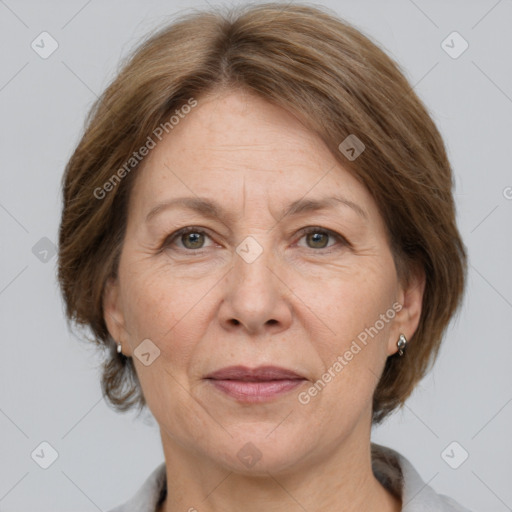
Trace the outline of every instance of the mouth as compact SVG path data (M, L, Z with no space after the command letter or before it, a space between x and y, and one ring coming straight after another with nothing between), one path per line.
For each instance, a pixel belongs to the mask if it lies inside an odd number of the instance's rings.
M212 384L215 389L241 402L261 402L270 400L278 397L296 388L305 382L306 378L289 369L273 366L264 366L252 369L244 366L231 366L219 370L207 375L206 380Z

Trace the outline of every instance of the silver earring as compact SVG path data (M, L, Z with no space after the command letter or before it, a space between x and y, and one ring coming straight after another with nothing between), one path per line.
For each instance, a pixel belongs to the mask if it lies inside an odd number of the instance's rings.
M121 343L118 343L117 346L117 352L119 355L122 351L122 347Z
M407 343L407 341L406 337L402 334L400 334L399 339L397 343L398 348L398 352L400 356L403 356Z

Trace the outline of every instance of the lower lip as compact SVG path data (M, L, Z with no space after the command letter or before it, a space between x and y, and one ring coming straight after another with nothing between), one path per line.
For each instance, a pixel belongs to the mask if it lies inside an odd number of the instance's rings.
M208 379L217 389L234 398L240 401L253 402L265 401L276 397L292 390L296 388L304 382L304 379L288 379L268 381L251 382L247 381L227 380L222 380Z

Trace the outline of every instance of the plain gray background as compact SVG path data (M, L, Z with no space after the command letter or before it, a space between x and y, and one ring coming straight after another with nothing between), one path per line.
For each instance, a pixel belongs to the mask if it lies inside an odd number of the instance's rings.
M56 280L56 256L52 254L60 218L60 182L64 167L79 139L87 111L117 71L120 60L148 33L188 7L208 7L207 1L26 1L0 0L1 63L0 67L1 153L0 224L1 229L0 282L1 345L0 390L0 511L104 511L130 498L163 457L158 428L153 418L112 412L102 399L98 375L100 360L92 348L68 332ZM422 381L402 412L396 413L373 433L373 440L395 448L410 459L427 483L475 511L498 512L512 510L512 441L512 380L510 366L512 359L512 279L510 269L512 250L512 178L510 154L512 127L512 0L450 1L402 0L382 1L335 1L322 2L369 36L397 60L429 109L444 138L455 173L459 226L469 252L470 266L467 294L460 314L449 330L435 369ZM44 440L58 452L58 458L47 470L40 467L30 456ZM44 60L30 45L45 30L58 42L58 49ZM455 59L446 52L441 43L455 30L470 46ZM449 466L441 454L455 440L458 444L451 458L460 459L464 449L470 456L456 470ZM460 50L461 39L449 44Z

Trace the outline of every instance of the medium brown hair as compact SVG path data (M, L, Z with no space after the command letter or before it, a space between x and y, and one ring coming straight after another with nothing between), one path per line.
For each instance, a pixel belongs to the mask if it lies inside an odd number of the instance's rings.
M184 15L143 41L90 111L83 136L66 166L63 182L63 209L59 235L59 281L65 301L68 320L91 329L95 343L107 349L102 375L102 391L112 406L122 412L137 404L142 411L145 402L132 359L116 353L116 344L109 334L104 319L102 297L107 278L116 276L125 230L130 189L139 163L126 170L126 161L145 144L149 136L178 109L195 98L223 88L243 89L291 112L322 139L337 160L369 189L387 226L390 244L400 277L406 279L414 265L421 265L426 276L421 318L404 357L389 356L373 397L373 424L378 423L406 399L435 361L446 326L462 301L466 270L466 251L456 225L452 173L442 138L427 110L406 79L398 64L361 32L326 9L310 5L268 3L234 8L225 12L217 10L194 12ZM364 151L353 161L337 148L348 135L354 135L366 145ZM123 178L99 193L116 173Z

